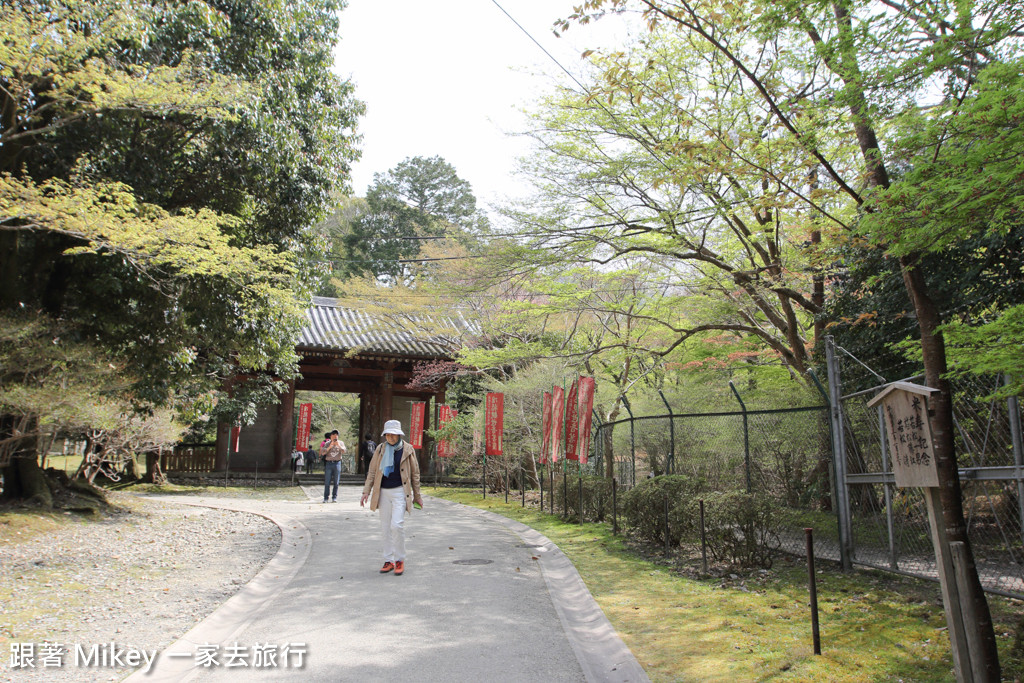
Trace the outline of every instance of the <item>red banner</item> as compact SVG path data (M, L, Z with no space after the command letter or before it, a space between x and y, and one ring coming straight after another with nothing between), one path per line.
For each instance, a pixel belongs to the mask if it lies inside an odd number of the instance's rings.
M238 453L239 447L239 443L241 427L240 425L238 426L232 427L231 431L230 442L229 446L232 452Z
M579 443L578 452L581 463L586 463L590 445L592 418L592 414L596 384L595 379L591 377L581 377L579 381L578 398Z
M411 403L411 412L409 434L409 442L413 448L418 449L423 448L423 434L426 404L422 402Z
M549 458L551 434L552 400L552 394L544 391L542 405L542 441L539 462L543 464L548 462Z
M308 449L310 436L313 407L313 403L302 403L299 407L298 423L296 441L296 450L305 451Z
M485 455L502 455L503 427L503 393L488 392L486 396L485 427Z
M578 423L577 417L578 415L578 381L574 380L569 390L565 403L565 455L568 460L577 460Z
M453 409L446 405L439 406L439 429L455 418L458 414L457 410ZM454 446L449 440L441 439L438 444L438 456L444 458L454 456Z
M558 463L561 447L562 431L564 423L564 403L565 393L562 387L555 386L553 390L552 395L552 426L551 449L551 463Z

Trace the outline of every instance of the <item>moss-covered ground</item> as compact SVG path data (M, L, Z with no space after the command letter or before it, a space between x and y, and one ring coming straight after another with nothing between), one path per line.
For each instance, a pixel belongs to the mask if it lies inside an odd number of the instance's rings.
M545 534L571 559L596 600L653 681L839 681L852 682L900 681L920 683L954 681L950 648L937 583L873 571L840 572L833 564L819 564L817 573L822 655L813 655L806 562L803 558L781 556L769 570L726 570L703 576L678 571L678 566L612 532L609 524L576 524L499 497L482 498L479 490L429 488L424 493L489 510L523 522ZM1024 674L1024 602L989 595L1005 681L1019 681Z

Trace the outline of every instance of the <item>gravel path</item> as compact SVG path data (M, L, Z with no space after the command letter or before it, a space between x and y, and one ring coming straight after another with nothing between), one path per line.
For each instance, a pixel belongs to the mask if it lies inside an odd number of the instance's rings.
M120 495L113 502L129 509L99 522L71 524L54 533L36 537L22 543L0 547L0 681L99 681L120 680L134 669L105 667L83 668L73 665L74 647L80 644L87 652L94 644L114 644L158 651L177 639L243 586L275 555L281 543L281 533L273 523L256 515L192 507ZM34 643L36 668L10 669L12 643ZM41 653L44 641L61 644L67 650L62 667L42 666Z

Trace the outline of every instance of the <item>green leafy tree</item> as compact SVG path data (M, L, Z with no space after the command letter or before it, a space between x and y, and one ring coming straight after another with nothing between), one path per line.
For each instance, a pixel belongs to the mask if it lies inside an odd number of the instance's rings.
M274 399L281 379L295 373L293 338L309 288L308 269L296 265L317 246L310 226L323 216L332 192L344 185L355 150L354 121L361 111L350 86L332 74L332 53L342 1L310 0L294 3L142 2L128 6L118 2L65 0L57 2L0 3L5 40L0 53L0 279L0 310L43 312L67 327L67 334L95 344L130 368L132 400L156 406L188 403L218 390L225 379L247 371L253 379L214 399L213 410L232 419L252 420L259 403Z
M580 21L601 10L639 9L651 27L670 26L702 53L728 64L770 126L771 136L750 138L719 147L723 155L761 171L770 182L785 182L786 175L757 160L757 149L797 150L804 155L814 176L810 192L786 183L788 200L819 216L825 233L874 243L895 258L916 319L927 384L938 390L931 425L939 472L943 519L950 541L965 543L968 583L959 593L972 608L977 622L968 624L982 668L973 672L974 680L999 681L999 665L990 615L971 552L961 501L941 310L927 280L922 257L970 234L1001 229L1019 212L1019 110L1021 98L1020 28L1023 11L1019 3L980 2L916 4L863 1L800 2L663 2L659 0L589 0L573 18ZM817 202L817 189L829 190L829 203ZM615 65L621 70L636 70L622 58ZM628 97L628 83L619 93Z
M458 176L454 167L440 157L410 157L385 173L374 174L374 182L367 192L366 208L351 219L349 232L341 240L346 256L342 276L372 276L392 282L407 279L411 273L409 266L399 261L417 257L422 252L424 241L476 231L486 227L486 220L478 211L470 184Z

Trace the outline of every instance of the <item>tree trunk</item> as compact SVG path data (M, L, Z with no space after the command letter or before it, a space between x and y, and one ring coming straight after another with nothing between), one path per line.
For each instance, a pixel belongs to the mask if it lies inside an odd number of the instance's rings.
M613 444L614 426L606 426L602 431L603 446L602 448L605 462L604 465L604 475L606 479L611 479L615 477L615 462Z
M137 458L137 456L133 453L129 453L125 459L124 474L126 478L133 482L141 479L141 473Z
M143 481L147 483L162 485L166 483L166 478L160 465L161 455L159 451L146 452L146 469Z
M615 477L615 464L613 440L614 432L614 427L609 424L616 421L620 413L620 409L624 396L620 395L615 401L611 410L604 415L604 426L601 430L603 442L602 453L603 451L605 461L604 466L604 474L605 478L610 480ZM625 372L622 377L624 382L629 369L629 365L627 362Z
M930 422L937 465L943 521L949 542L963 542L965 547L967 584L961 591L961 599L972 605L977 622L964 624L978 643L985 666L985 681L1000 681L1000 670L993 627L987 600L981 586L964 518L956 456L950 385L945 378L947 367L943 336L937 331L942 322L939 311L931 298L923 275L917 265L920 254L910 254L900 258L901 275L917 317L927 386L938 390L938 394L930 404L931 413ZM847 4L837 1L832 5L839 33L842 38L838 73L851 91L850 111L856 136L863 156L869 186L885 189L890 188L890 180L877 136L871 121L857 58L852 49L854 43L852 19Z
M9 501L17 500L49 509L53 507L53 498L44 472L39 466L36 454L32 453L28 453L13 456L8 466L3 468L4 484L2 500Z
M960 587L961 599L971 604L976 618L976 624L965 623L966 629L976 629L986 667L987 681L996 682L1000 681L1000 667L989 606L980 582L963 512L962 499L956 456L951 387L945 376L948 371L943 338L937 328L942 323L936 306L928 295L923 275L915 265L917 254L900 258L903 279L918 319L927 386L939 390L929 403L931 414L930 423L937 466L943 520L949 541L964 543L967 566L968 585Z
M3 468L4 479L2 500L17 500L49 509L53 507L53 498L45 475L39 466L37 449L38 440L33 436L18 438L6 446L11 455L9 464ZM0 438L10 438L19 432L23 434L35 432L36 424L35 418L27 418L11 415L1 415L0 420Z

